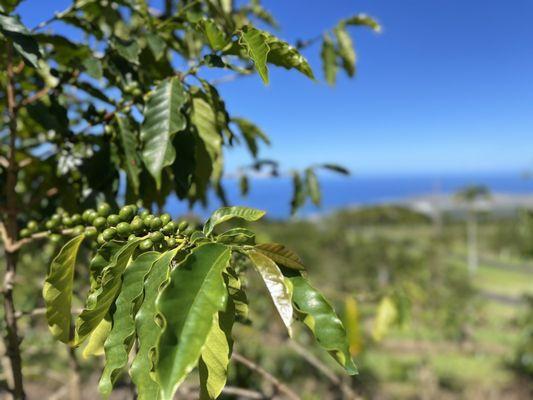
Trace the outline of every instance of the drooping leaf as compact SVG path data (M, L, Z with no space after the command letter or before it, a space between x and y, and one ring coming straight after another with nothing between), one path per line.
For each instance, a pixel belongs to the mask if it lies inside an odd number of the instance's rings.
M153 264L151 269L146 277L144 284L144 299L135 318L135 324L138 340L138 348L137 353L131 364L130 371L130 375L137 388L138 396L138 400L147 400L158 399L159 391L159 385L152 378L151 373L153 369L152 357L152 353L162 328L156 322L156 312L155 301L160 289L168 277L171 262L178 252L178 248L162 253ZM159 255L155 252L149 254Z
M35 68L39 68L39 60L42 56L38 44L32 36L29 30L21 23L19 19L9 15L6 15L2 12L0 12L0 33L4 35L7 38L11 40L15 49L24 59L24 60Z
M356 55L353 42L349 34L346 30L344 24L339 24L334 30L335 35L337 40L338 48L338 54L342 62L342 65L348 76L353 77L356 71Z
M321 194L318 180L315 173L314 173L313 169L309 168L306 171L305 180L306 178L306 186L310 197L313 203L318 207L321 203Z
M87 359L93 356L99 356L105 354L104 344L112 328L112 324L111 317L107 316L101 321L89 337L82 353L83 358Z
M293 307L291 302L292 292L290 281L286 281L286 280L279 268L270 258L258 251L252 250L246 252L261 276L277 310L291 337L292 331L291 327L293 320Z
M186 126L186 119L181 110L187 100L186 93L178 77L173 77L160 83L149 97L144 113L144 120L141 131L141 139L143 146L142 158L147 168L154 178L158 189L161 187L161 172L163 168L173 163L175 156L175 151L172 145L172 139L175 134L183 130Z
M341 321L336 314L333 308L319 291L312 287L306 279L293 271L286 275L293 285L293 303L303 322L311 330L320 346L329 352L338 363L350 374L356 374L357 370L351 358L346 332Z
M267 44L270 49L267 58L267 62L277 66L283 67L286 69L295 69L312 79L314 79L314 74L307 60L297 49L286 42L270 34L266 33L267 37Z
M75 264L79 248L84 239L84 235L80 235L75 237L65 244L54 259L51 264L49 272L43 286L43 296L46 306L46 316L49 328L55 338L65 343L70 342L72 292Z
M344 23L348 25L361 26L366 26L371 28L376 32L381 32L381 25L373 18L365 14L359 14L352 17L348 18L344 20Z
M298 270L304 270L305 268L299 256L295 253L281 244L275 243L262 243L255 246L256 250L262 253L271 259L278 264L290 268Z
M201 245L195 249L171 272L170 281L158 297L155 305L163 318L163 329L158 342L157 353L158 357L155 372L156 378L161 387L161 400L171 400L178 387L198 361L202 350L213 323L213 316L226 308L227 293L222 273L227 268L230 258L231 252L229 248L223 245L210 243Z
M135 194L139 194L139 185L140 187L139 175L141 171L141 161L137 150L138 144L137 135L133 128L132 124L128 118L128 117L118 114L116 114L115 118L117 122L119 135L124 153L125 163L128 180Z
M267 135L256 125L245 119L241 118L236 118L234 117L230 120L237 125L246 143L248 148L254 157L256 157L258 153L258 147L257 143L258 139L264 142L265 144L270 145L270 141Z
M321 51L321 55L323 66L324 73L326 80L330 85L334 85L336 81L337 69L337 54L334 42L332 41L328 34L324 35L322 47Z
M143 292L144 279L147 273L160 254L152 251L140 255L130 263L124 274L121 290L115 302L115 310L113 314L113 324L109 335L104 345L105 351L106 361L102 375L99 384L99 392L106 398L110 395L114 384L120 373L127 363L129 353L134 342L135 323L134 319L137 303Z
M293 195L291 201L291 214L295 214L297 210L305 204L306 196L306 192L304 183L300 175L297 171L292 172L293 190Z
M264 211L246 207L238 206L234 206L232 207L224 207L220 208L213 213L206 222L204 226L203 231L206 236L211 234L215 226L219 224L229 220L235 218L243 219L250 222L259 220L261 218L265 215Z
M99 285L87 296L85 307L77 318L75 326L75 345L81 344L91 333L98 325L108 312L120 289L122 280L122 275L133 253L142 239L138 238L124 244L112 257L109 265L103 269Z
M247 175L246 174L242 174L239 178L239 184L240 192L242 196L247 196L249 192L249 180Z
M200 400L205 400L216 399L220 394L226 383L227 379L228 365L231 357L233 342L231 335L232 328L235 318L235 311L232 300L228 299L226 310L214 315L212 326L202 350L199 362L200 390Z
M239 32L240 38L239 43L246 52L247 56L252 60L257 71L265 84L269 82L267 62L267 57L270 49L267 43L268 39L264 32L249 26L244 26Z

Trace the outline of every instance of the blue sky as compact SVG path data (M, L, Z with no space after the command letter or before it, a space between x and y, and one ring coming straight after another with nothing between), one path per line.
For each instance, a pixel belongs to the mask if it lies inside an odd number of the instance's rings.
M359 59L357 78L350 80L341 75L336 87L330 88L324 82L314 83L297 73L271 67L271 84L265 88L257 76L219 86L231 114L247 117L258 123L273 139L273 147L264 149L264 157L280 159L284 168L302 167L314 162L332 161L345 165L360 174L461 173L520 171L533 168L533 3L529 0L498 1L492 0L416 0L394 1L389 0L264 1L282 25L278 35L289 41L313 36L335 25L339 19L362 11L375 16L384 26L380 35L364 29L353 30ZM24 21L31 27L70 3L63 0L54 1L26 0L20 8ZM227 158L229 170L249 161L242 151L232 151ZM317 75L322 76L318 46L305 51Z

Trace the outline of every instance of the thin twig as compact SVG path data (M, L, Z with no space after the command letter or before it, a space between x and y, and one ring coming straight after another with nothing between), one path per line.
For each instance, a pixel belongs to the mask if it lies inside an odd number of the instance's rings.
M241 364L260 375L264 379L273 385L276 390L280 393L283 393L288 399L295 400L301 400L300 397L285 384L254 362L245 357L239 353L234 351L232 355L232 359Z
M256 400L266 400L267 396L257 391L236 387L230 386L226 386L222 391L222 393L229 395L237 396L241 398Z

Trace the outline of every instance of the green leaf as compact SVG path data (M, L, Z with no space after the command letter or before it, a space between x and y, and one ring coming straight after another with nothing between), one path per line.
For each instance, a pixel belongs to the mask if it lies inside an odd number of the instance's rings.
M82 343L98 325L108 312L120 289L122 281L122 275L126 268L133 253L142 239L138 238L125 244L115 253L114 253L108 266L103 269L99 285L94 291L90 292L86 300L85 308L81 312L76 321L75 342L76 346Z
M173 77L160 83L149 97L144 112L144 120L141 131L141 140L143 144L142 158L147 168L154 178L158 189L161 189L161 172L164 167L172 164L175 158L175 151L172 145L172 139L175 134L185 129L186 125L186 119L181 110L187 100L186 93L178 77Z
M267 37L267 44L270 49L267 59L267 62L277 66L283 67L286 69L295 69L312 79L314 79L314 74L307 60L297 49L286 42L270 34L266 33Z
M292 336L292 331L291 327L293 320L293 307L291 301L292 293L291 286L285 278L277 265L268 257L258 251L250 250L247 253L263 280L268 290L276 308L280 316L288 331L290 336Z
M148 46L152 52L156 61L160 60L165 54L166 44L165 42L159 35L151 33L146 34L146 38Z
M254 157L255 158L257 156L258 150L257 140L259 139L268 145L270 145L270 141L267 135L256 125L245 119L241 118L235 118L235 117L230 120L237 125L246 143L248 148Z
M131 364L130 371L130 375L137 388L138 396L138 400L150 400L158 398L159 390L159 385L152 379L151 372L153 370L152 353L155 347L162 328L156 323L156 309L155 302L163 283L167 280L171 263L178 251L177 248L161 254L153 264L144 282L144 300L135 318L135 324L138 340L138 348L137 353ZM156 252L145 254L159 255Z
M255 249L268 257L278 264L293 269L300 270L304 270L305 268L299 256L295 253L281 244L275 243L263 243L255 246Z
M216 23L216 22L210 19L200 21L200 24L208 40L209 44L213 50L217 51L222 49L228 44L228 40L224 32Z
M311 168L307 168L305 177L306 181L306 186L310 197L313 203L318 207L321 203L321 195L319 183L315 173Z
M293 188L293 195L291 201L291 214L295 214L297 210L305 204L306 197L306 193L304 184L300 175L297 171L292 172Z
M102 79L103 75L102 61L99 59L93 56L89 57L88 57L83 60L82 64L88 74L92 77L98 80Z
M348 373L352 375L358 373L351 357L346 332L341 321L332 307L323 296L323 295L310 285L308 281L301 275L289 272L288 277L293 286L293 302L296 309L301 315L302 322L311 330L320 346L329 352L338 363L345 368Z
M346 168L335 164L322 164L318 166L318 167L326 169L339 173L343 175L350 175L350 171Z
M255 245L255 233L245 228L234 228L220 234L216 239L217 242L227 244L244 245L242 244L251 245Z
M39 68L38 62L42 55L40 50L38 44L32 36L29 30L15 17L0 13L0 32L7 38L11 40L15 49L24 59L24 60L35 68Z
M110 41L110 46L122 57L128 61L133 64L139 64L139 57L141 50L137 40L132 39L128 40L125 40L115 36Z
M240 279L238 274L231 268L228 268L225 276L228 293L235 311L235 314L238 319L245 322L248 318L248 300Z
M159 339L157 352L158 358L155 373L157 380L160 384L162 400L171 400L178 387L197 362L213 324L213 316L226 308L227 293L222 273L227 268L231 254L230 249L222 244L203 244L193 250L171 273L169 284L163 289L156 302L156 306L162 317L163 323L163 329Z
M239 178L239 184L240 192L242 196L247 196L249 192L249 180L247 175L246 174L242 174Z
M201 357L199 361L200 391L200 400L216 399L220 394L226 383L227 379L228 365L231 357L233 342L231 335L231 331L235 320L235 309L231 300L228 300L227 306L225 311L214 315L213 324L207 338L201 353Z
M249 26L244 26L239 32L240 38L239 43L246 52L247 56L253 61L255 68L265 84L268 84L269 80L268 76L267 57L270 49L267 43L267 37L264 32Z
M102 320L91 334L83 351L82 355L85 359L89 358L93 356L99 356L105 354L104 344L112 328L112 324L111 317L107 316Z
M337 69L337 61L336 59L337 55L336 51L335 46L329 35L324 35L322 47L321 52L321 56L323 64L324 73L326 80L330 85L334 85L336 81Z
M265 211L255 209L246 207L238 206L231 207L224 207L220 208L214 212L206 222L204 226L203 231L206 236L211 234L215 226L219 224L229 220L235 218L243 219L250 222L259 220L261 218L265 215Z
M136 306L143 292L144 279L149 270L160 254L152 251L140 255L130 263L124 274L121 290L115 302L115 311L113 314L113 325L110 333L104 345L105 351L106 361L102 375L99 384L99 391L106 398L112 393L113 386L122 370L126 365L128 360L128 356L134 341L135 325L134 317L136 310Z
M352 17L345 19L343 22L348 25L359 26L366 26L371 28L376 32L380 33L382 29L381 26L376 20L369 16L365 14L359 14Z
M73 283L75 264L79 248L84 238L84 235L79 235L68 242L63 246L56 257L52 261L49 272L44 283L42 292L46 307L46 316L49 328L56 339L66 343L70 342L71 326L71 310Z
M131 185L135 194L139 194L139 185L140 187L139 175L141 171L141 163L140 158L137 152L138 143L137 136L128 117L123 116L119 114L116 114L115 118L117 122L120 141L124 152L126 171L128 177L128 181Z
M350 36L346 30L344 24L339 24L334 30L335 35L337 39L338 47L338 54L341 58L343 67L348 75L348 76L353 77L356 71L356 55L353 42Z

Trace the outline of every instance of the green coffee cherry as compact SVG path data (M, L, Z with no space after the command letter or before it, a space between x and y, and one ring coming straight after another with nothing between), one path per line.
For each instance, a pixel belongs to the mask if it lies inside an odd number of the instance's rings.
M29 221L27 225L27 229L32 232L34 232L38 230L38 223L36 221L32 220L30 221Z
M56 228L59 224L56 220L50 219L45 224L46 229L48 230L52 230Z
M83 221L87 223L90 223L89 216L93 213L95 213L95 210L91 209L88 209L83 212L82 217Z
M99 216L95 218L92 223L95 228L100 229L104 228L106 226L107 222L106 218L104 217Z
M167 235L170 235L176 232L176 224L172 221L170 221L160 230Z
M160 232L158 231L154 231L156 232L152 232L149 237L152 242L155 243L159 243L164 240L164 235Z
M54 243L58 243L62 240L62 236L59 234L51 234L49 237L50 241L52 241Z
M100 245L102 245L106 243L106 239L105 241L103 234L101 232L99 235L98 233L97 239L97 243Z
M165 225L171 221L171 216L167 213L165 213L161 215L160 218L162 222L163 226Z
M53 214L50 219L51 220L58 224L61 222L62 217L60 215L56 213L57 214Z
M143 217L143 223L146 228L150 229L151 227L151 222L154 218L154 216L149 214Z
M99 217L98 213L96 211L92 210L89 214L87 223L92 224L94 220L98 217Z
M107 222L108 226L116 226L120 221L120 217L116 214L112 214L107 217Z
M105 217L109 216L111 212L111 208L109 204L104 202L105 203L101 203L97 208L98 215Z
M150 250L153 246L153 242L149 239L146 239L142 241L139 246L140 250L147 251L145 250Z
M98 236L98 232L96 228L92 226L89 226L85 228L85 232L84 233L86 238L91 239L93 239L97 237Z
M82 225L76 225L78 226L74 227L72 231L73 235L77 236L85 233L85 227Z
M74 214L71 216L72 224L75 225L81 225L83 221L82 216L79 214Z
M130 234L128 237L128 241L132 241L138 238L137 237L135 234Z
M161 219L159 217L155 217L151 220L150 224L150 228L153 230L156 230L161 228L163 224Z
M130 222L132 219L135 213L135 209L132 206L128 205L123 207L122 207L120 211L119 212L119 216L121 220L121 221Z
M116 232L117 234L116 228L112 227L105 229L102 234L102 236L105 241L109 241L113 239L116 235Z
M185 221L181 221L178 226L178 231L181 232L185 231L188 227L189 225L188 221L184 220Z
M20 230L20 237L22 238L26 238L30 236L31 235L31 231L29 229L25 228Z
M171 237L165 237L165 241L168 247L172 247L176 246L177 243L175 238Z
M118 233L121 237L128 237L131 233L132 230L129 223L125 222L120 222L116 227L116 229Z
M130 224L130 226L133 232L140 232L144 229L144 225L143 220L139 217L135 217Z
M64 217L63 215L62 221L63 225L67 226L65 227L69 227L73 226L73 222L71 218L67 215L65 215Z
M150 212L148 210L144 210L138 215L142 218L146 217L146 216L150 215Z

